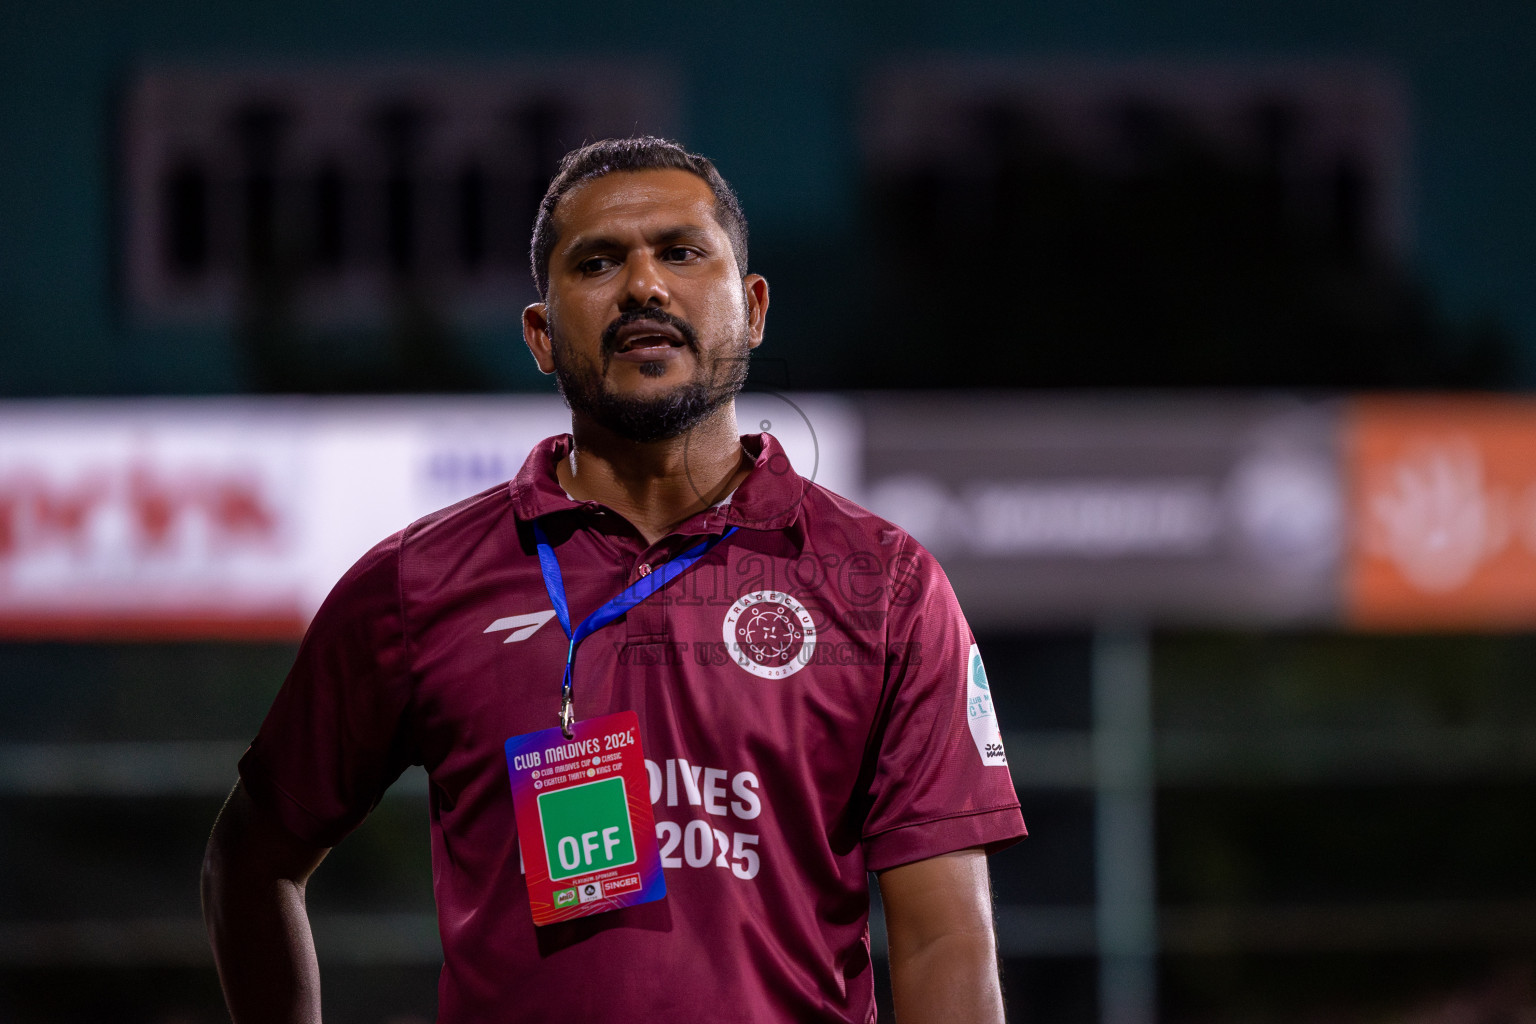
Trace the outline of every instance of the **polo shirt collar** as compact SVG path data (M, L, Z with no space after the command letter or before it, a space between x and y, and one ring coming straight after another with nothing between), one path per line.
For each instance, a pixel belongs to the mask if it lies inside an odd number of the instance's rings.
M679 526L678 533L716 532L732 526L765 531L784 529L796 521L809 483L794 470L780 443L769 433L742 435L742 447L754 457L753 468L727 501L715 506ZM564 491L556 476L555 465L570 454L573 439L569 433L547 438L535 446L509 487L514 511L525 522L555 512L580 509L591 503L573 500Z
M781 445L771 434L765 432L741 436L742 445L749 454L755 453L753 468L731 496L728 502L714 507L703 515L716 517L724 525L767 531L785 529L797 520L810 483L795 471Z

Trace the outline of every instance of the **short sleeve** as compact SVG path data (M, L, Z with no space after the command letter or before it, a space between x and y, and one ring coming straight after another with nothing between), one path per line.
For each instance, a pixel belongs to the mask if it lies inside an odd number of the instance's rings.
M386 790L415 759L407 715L411 698L398 578L399 536L376 546L343 576L320 607L304 638L294 664L257 735L240 763L241 781L256 802L277 815L290 832L318 846L332 846L365 819Z
M909 541L904 557L911 584L898 589L888 616L888 649L886 695L879 726L863 838L868 868L876 871L970 847L1003 848L1027 834L1007 765L989 685L975 643L947 578L929 552Z

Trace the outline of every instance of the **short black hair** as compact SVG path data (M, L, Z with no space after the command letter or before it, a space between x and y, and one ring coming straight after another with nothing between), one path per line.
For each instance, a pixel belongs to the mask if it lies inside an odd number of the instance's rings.
M714 196L716 218L730 240L739 272L747 273L747 223L737 195L708 158L689 152L676 142L651 135L595 141L568 153L562 160L542 199L534 223L531 247L531 269L540 298L547 298L549 260L556 240L552 221L555 210L561 198L579 184L614 172L671 169L689 171L705 181Z

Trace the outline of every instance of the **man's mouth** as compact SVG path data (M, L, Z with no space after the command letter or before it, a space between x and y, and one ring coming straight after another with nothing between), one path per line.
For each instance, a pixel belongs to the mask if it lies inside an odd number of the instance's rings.
M680 331L671 325L649 320L640 320L620 327L616 336L616 345L614 349L616 354L683 347L688 343Z

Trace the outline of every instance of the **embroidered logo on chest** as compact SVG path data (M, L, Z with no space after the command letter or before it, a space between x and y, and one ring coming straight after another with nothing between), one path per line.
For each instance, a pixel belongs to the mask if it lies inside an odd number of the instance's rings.
M738 666L761 678L782 679L804 668L813 657L817 635L814 621L804 605L790 595L779 591L763 590L745 594L732 604L725 617L722 634L727 649Z

